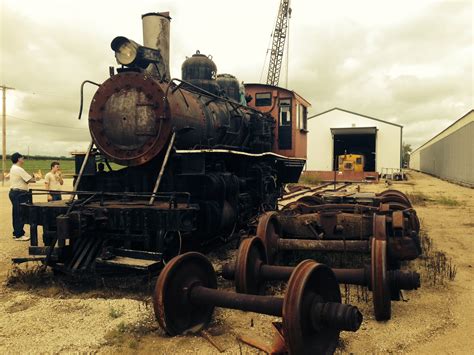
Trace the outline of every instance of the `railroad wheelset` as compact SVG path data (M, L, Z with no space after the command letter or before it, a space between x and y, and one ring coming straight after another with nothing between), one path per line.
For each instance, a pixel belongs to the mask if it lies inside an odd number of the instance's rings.
M367 287L372 291L375 316L377 320L388 320L391 316L391 300L397 300L401 289L408 290L417 289L420 284L419 274L415 272L403 272L399 270L387 270L386 251L383 239L372 238L372 253L371 266L367 268L349 269L332 269L339 283L358 285ZM295 267L270 265L266 264L266 253L262 241L256 236L242 241L237 254L235 264L226 264L223 269L223 277L227 279L234 279L236 291L240 293L253 294L264 294L265 282L277 280L288 281Z
M325 354L334 352L338 342L340 330L356 331L362 323L362 315L356 307L341 303L341 296L338 283L332 270L326 266L310 260L303 261L296 267L290 277L284 298L278 297L241 294L217 290L217 280L212 265L206 257L196 252L189 252L173 258L165 267L158 278L153 296L153 304L156 317L162 328L170 335L176 335L188 332L198 332L209 324L215 307L231 308L282 317L283 333L287 350L291 354Z
M267 255L267 259L270 264L274 264L279 252L300 250L330 252L345 252L370 253L371 247L370 238L357 240L340 238L341 239L309 239L305 237L298 239L294 237L290 238L282 238L283 233L281 225L279 221L277 212L268 212L260 216L256 234L263 241ZM420 241L416 232L414 231L409 235L404 235L405 227L405 216L403 211L396 211L389 216L373 214L372 230L369 234L373 234L373 227L378 219L383 219L383 223L390 226L391 235L386 237L387 247L390 265L398 265L400 260L412 260L419 256L421 252Z

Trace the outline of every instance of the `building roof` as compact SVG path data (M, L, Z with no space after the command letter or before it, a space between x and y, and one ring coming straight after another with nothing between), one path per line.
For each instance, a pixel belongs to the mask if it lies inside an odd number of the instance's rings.
M411 152L410 154L412 154L417 151L435 141L444 138L443 133L446 136L454 132L468 124L469 122L474 120L474 117L470 117L472 118L464 123L460 122L469 116L469 115L474 113L474 109L472 109L469 111L446 128L440 132L420 146ZM452 132L447 132L456 125L460 125Z
M332 111L337 110L356 115L367 118L384 123L396 126L402 128L403 128L403 126L395 123L383 120L369 116L361 114L351 111L336 107L331 109L309 117L307 118L310 119L325 114Z
M311 103L310 103L300 95L294 91L281 87L268 84L260 83L244 83L244 86L256 86L267 87L270 89L276 90L285 91L298 98L302 101L307 104L308 107L312 106L311 105Z

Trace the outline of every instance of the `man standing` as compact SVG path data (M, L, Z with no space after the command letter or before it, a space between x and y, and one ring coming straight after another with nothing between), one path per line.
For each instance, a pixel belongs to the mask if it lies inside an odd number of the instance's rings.
M11 160L13 164L10 170L10 181L11 189L10 187L9 197L13 207L12 210L13 234L14 240L21 241L27 241L31 238L25 236L24 227L24 223L20 214L20 204L28 202L28 183L35 182L35 179L26 172L23 168L24 158L20 153L17 152L11 155Z
M45 183L46 189L50 191L50 193L48 196L48 201L57 201L62 199L60 193L53 191L58 191L61 189L61 185L63 185L63 181L62 176L60 169L60 162L51 162L51 170L45 176Z

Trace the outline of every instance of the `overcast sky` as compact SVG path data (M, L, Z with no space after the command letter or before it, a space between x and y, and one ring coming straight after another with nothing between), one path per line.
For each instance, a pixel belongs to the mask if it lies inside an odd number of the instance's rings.
M232 73L245 82L259 82L270 37L278 9L279 0L205 0L141 1L1 0L1 23L0 82L17 90L7 92L7 153L30 150L30 154L68 155L72 150L84 150L88 145L87 108L96 87L86 87L85 114L81 122L77 120L79 105L79 85L85 79L102 83L108 76L108 65L116 65L110 43L115 36L122 35L142 43L141 13L171 11L171 77L181 77L180 68L184 59L199 50L203 53L212 55L220 73ZM473 2L468 0L433 1L413 0L370 1L366 0L327 1L291 0L291 7L288 86L312 103L310 115L338 107L404 125L404 140L415 148L445 128L473 107ZM283 70L279 85L284 85L286 77Z

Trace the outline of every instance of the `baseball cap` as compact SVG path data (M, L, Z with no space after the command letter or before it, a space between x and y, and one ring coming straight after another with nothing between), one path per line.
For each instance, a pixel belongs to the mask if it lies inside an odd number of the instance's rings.
M18 152L16 152L11 155L11 160L14 164L18 162L19 159L24 157L23 155Z

